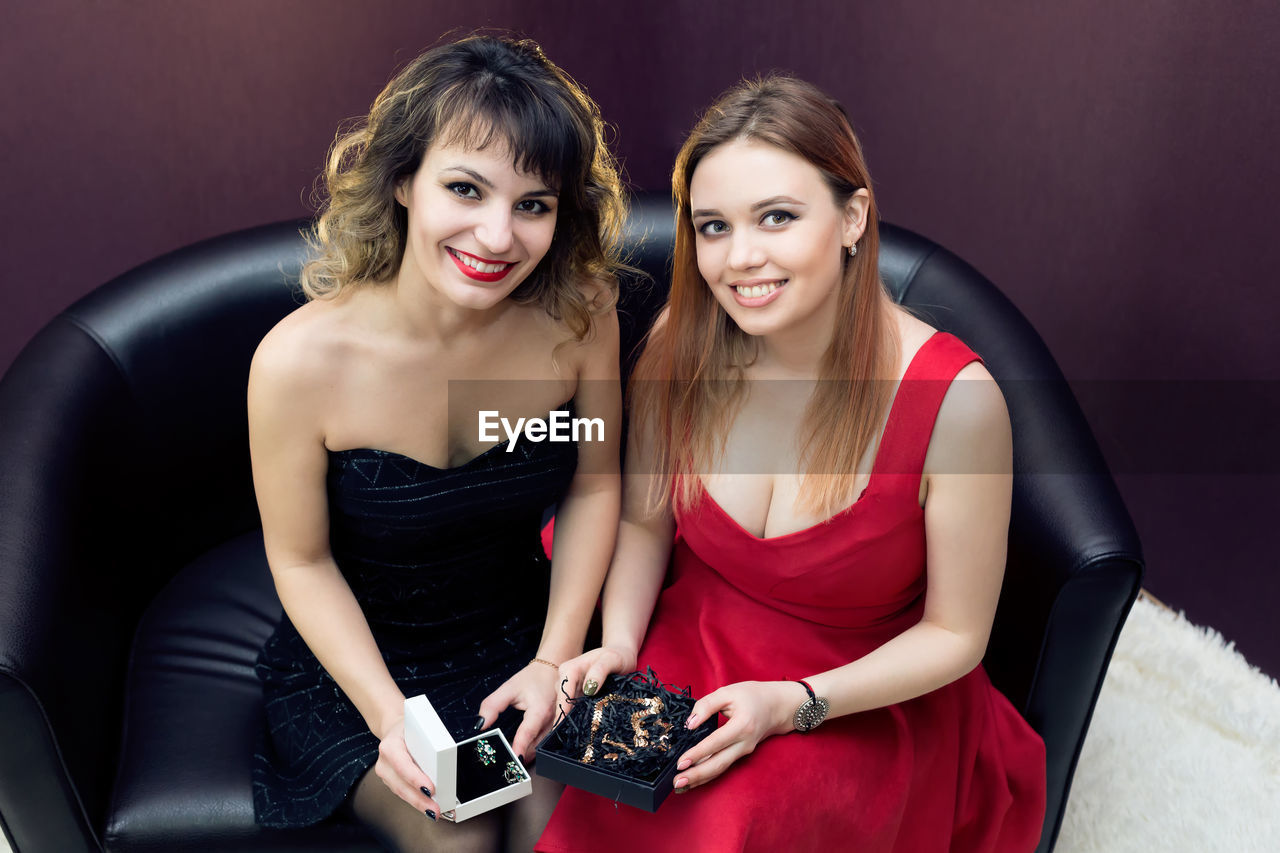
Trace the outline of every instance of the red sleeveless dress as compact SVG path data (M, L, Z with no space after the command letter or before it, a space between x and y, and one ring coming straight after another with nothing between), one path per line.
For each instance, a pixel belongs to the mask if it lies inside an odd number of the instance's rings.
M1046 785L1043 741L990 682L982 666L946 686L903 703L828 720L811 733L769 737L712 783L667 799L654 815L568 787L535 849L552 853L575 851L717 853L721 851L840 851L914 853L1034 850L1041 834ZM870 652L920 620L925 588L925 529L918 494L922 466L941 401L958 370L978 357L954 337L938 332L915 355L895 397L868 486L857 501L828 521L791 534L761 539L744 530L705 493L694 510L679 517L671 567L637 662L671 684L690 685L695 696L744 680L788 680L835 668Z

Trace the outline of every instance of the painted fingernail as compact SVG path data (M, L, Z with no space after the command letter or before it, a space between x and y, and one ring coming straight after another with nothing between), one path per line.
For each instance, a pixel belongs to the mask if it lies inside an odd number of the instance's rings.
M425 809L425 815L433 821L437 821L437 816L435 812L429 809Z
M692 761L686 758L678 762L677 769L678 771L682 771L692 765Z
M692 729L697 726L698 722L696 715L690 715L686 722L685 727L688 729Z
M583 690L585 695L591 696L595 695L599 688L599 685L597 681L593 679L585 679L583 686Z
M677 779L674 784L674 793L684 793L688 791L687 783L687 779Z
M427 787L423 786L420 789L424 795L429 798L433 796L432 792Z
M485 718L482 716L477 716L473 729L473 730L478 731L484 727L485 723Z

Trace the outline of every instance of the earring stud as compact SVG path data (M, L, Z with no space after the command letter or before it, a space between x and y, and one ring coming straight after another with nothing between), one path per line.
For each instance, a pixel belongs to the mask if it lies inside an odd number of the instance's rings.
M857 246L855 242L848 247L848 253L850 257L856 256L857 252Z

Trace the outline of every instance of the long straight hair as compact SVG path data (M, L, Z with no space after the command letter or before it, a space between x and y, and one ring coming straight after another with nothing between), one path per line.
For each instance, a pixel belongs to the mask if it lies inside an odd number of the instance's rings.
M736 140L760 141L799 156L818 169L840 208L861 188L871 195L865 228L855 257L845 257L834 334L821 362L819 381L805 411L799 461L804 475L799 500L801 507L827 517L851 501L857 466L874 440L891 400L891 379L897 367L897 336L890 318L891 304L878 273L878 216L862 149L841 106L809 83L790 77L772 76L739 84L724 94L708 109L681 148L673 172L676 229L672 279L665 321L653 328L637 366L631 402L636 425L653 439L658 480L651 495L654 506L674 499L675 509L687 509L696 501L702 475L712 469L746 391L744 370L755 359L756 341L740 329L718 303L698 269L689 194L692 177L703 158L717 147Z

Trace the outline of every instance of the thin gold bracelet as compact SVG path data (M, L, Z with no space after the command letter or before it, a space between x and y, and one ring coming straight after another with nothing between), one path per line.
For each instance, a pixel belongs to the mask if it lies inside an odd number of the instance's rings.
M558 671L559 667L558 665L550 661L536 657L531 659L530 663L538 663L543 664L549 666Z

